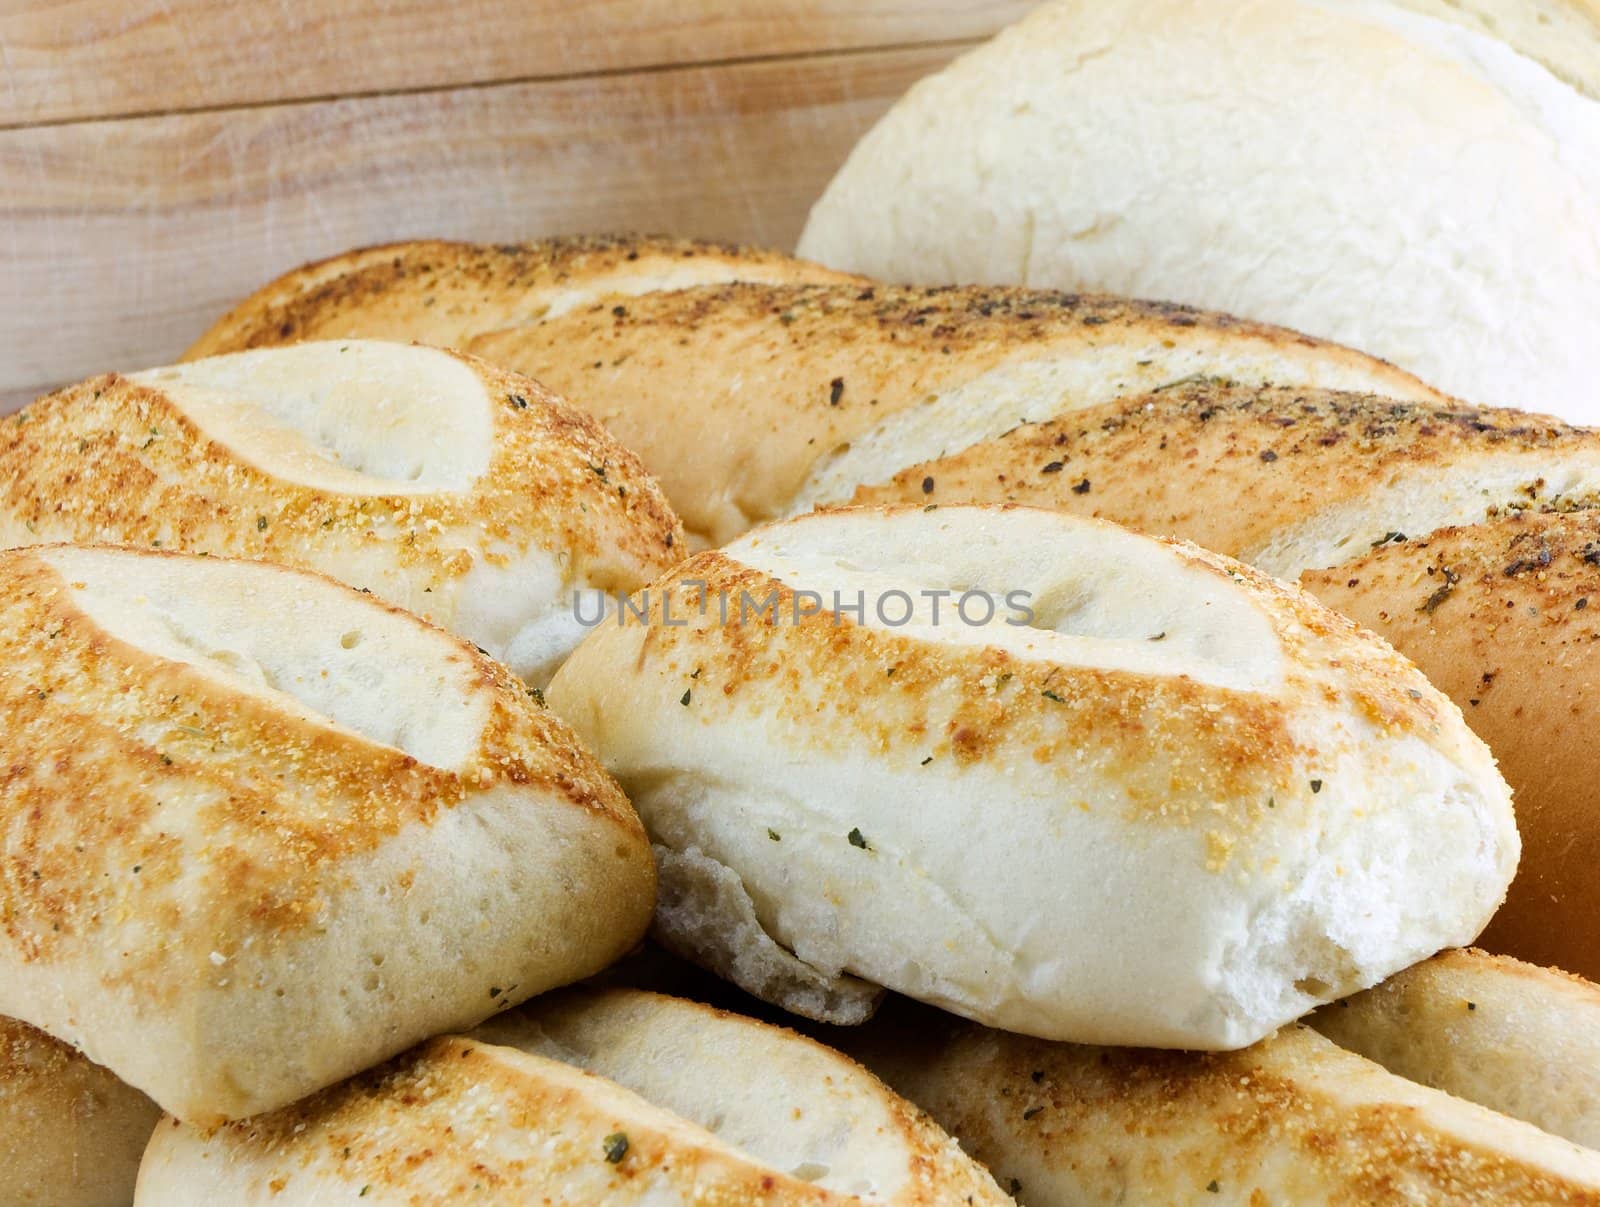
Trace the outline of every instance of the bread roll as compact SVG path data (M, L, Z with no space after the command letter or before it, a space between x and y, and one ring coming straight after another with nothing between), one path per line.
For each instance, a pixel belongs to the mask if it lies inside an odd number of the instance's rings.
M957 508L825 512L770 526L683 564L586 639L552 683L549 698L626 786L662 861L663 935L740 984L789 1008L834 1018L816 999L843 972L1007 1029L1078 1041L1214 1048L1245 1046L1320 1002L1345 995L1480 930L1503 895L1518 853L1507 790L1455 707L1389 648L1294 590L1214 555L1040 510ZM766 933L771 959L750 946L753 927ZM672 915L686 897L692 926ZM715 893L689 890L719 874Z
M1600 613L1588 609L1600 596L1600 512L1538 514L1600 505L1600 432L1514 411L1413 406L1387 399L1313 391L1249 390L1194 383L1016 431L948 458L910 467L888 483L858 491L858 502L1016 502L1101 517L1164 536L1186 538L1303 584L1325 603L1386 637L1455 701L1497 756L1515 795L1524 854L1516 882L1481 942L1493 949L1600 978L1600 892L1592 872L1600 862L1600 823L1593 806L1600 756L1587 738L1600 719Z
M0 751L8 771L0 791L0 825L7 835L0 899L0 1009L73 1044L177 1116L202 1125L276 1108L443 1030L466 1026L543 989L593 973L636 943L651 914L654 875L643 831L620 791L570 733L500 666L428 624L317 575L266 564L117 549L46 546L0 553Z
M791 1032L677 999L627 989L543 999L468 1036L438 1038L394 1062L287 1109L210 1133L169 1120L157 1131L140 1173L139 1204L311 1204L357 1196L373 1202L594 1203L621 1204L869 1203L895 1206L1009 1203L990 1178L938 1129L852 1062Z
M1370 390L1440 405L1448 401L1412 377L1371 358L1285 330L1172 306L1032 291L988 289L929 290L870 285L781 285L730 284L590 303L540 322L482 326L461 341L484 358L538 378L588 409L657 473L697 544L722 544L756 524L822 502L842 502L857 485L882 481L904 467L997 436L1013 427L1202 374L1222 374L1241 381ZM340 327L428 337L427 326L386 326L393 294L381 291L357 309L339 312Z
M860 142L812 211L798 253L826 264L896 281L1009 283L1161 297L1279 323L1387 358L1445 390L1479 404L1514 404L1584 422L1600 422L1600 12L1590 0L1406 0L1238 0L1223 13L1205 0L1057 0L912 89Z
M432 240L401 242L355 250L295 269L252 294L216 323L186 354L186 359L299 341L359 336L416 341L440 347L461 347L478 332L526 324L613 295L627 295L727 281L847 281L855 278L769 250L662 236L564 236L526 243L485 244Z
M529 380L457 354L391 343L343 340L231 355L125 376L105 375L40 399L0 426L0 540L9 546L47 541L102 541L280 561L322 571L455 630L537 685L543 683L583 633L572 612L575 590L634 590L683 554L682 530L653 479L593 421Z
M1332 1207L1434 1203L1590 1205L1600 1202L1600 1154L1513 1119L1398 1077L1298 1023L1239 1053L1209 1054L1055 1044L908 1010L884 1014L867 1028L843 1036L848 1048L901 1093L926 1108L1027 1207L1090 1207L1097 1204L1326 1204Z
M1401 1076L1496 1110L1592 1149L1600 1149L1600 987L1572 975L1475 950L1448 951L1392 977L1365 993L1325 1006L1308 1021L1332 1040Z
M140 1157L160 1116L160 1110L147 1098L66 1045L21 1022L0 1017L0 1202L9 1207L123 1207L132 1201Z

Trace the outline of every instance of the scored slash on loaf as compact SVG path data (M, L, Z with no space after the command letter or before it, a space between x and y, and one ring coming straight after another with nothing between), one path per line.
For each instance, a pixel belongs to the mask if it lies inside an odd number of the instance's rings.
M682 530L655 482L599 425L534 382L467 356L393 343L347 339L229 355L134 374L102 376L42 398L0 424L0 541L11 546L51 541L107 542L278 561L322 571L459 632L536 684L542 684L583 634L570 606L574 590L626 591L641 586L682 556Z
M1009 1202L985 1172L921 1114L841 1055L790 1032L687 1001L634 990L555 994L464 1035L438 1038L388 1064L280 1112L207 1132L169 1119L158 1128L140 1175L139 1204L271 1203L293 1207L351 1195L385 1201L549 1202L626 1204L779 1202L827 1207L865 1201L889 1207L997 1206Z
M1317 1004L1358 990L1445 946L1471 941L1500 902L1518 858L1508 790L1457 709L1387 646L1297 591L1222 557L1043 510L953 507L824 512L768 526L683 564L650 590L648 620L598 626L553 680L549 699L619 777L651 835L664 880L656 933L709 967L792 1010L855 1021L867 1007L845 997L859 977L1006 1029L1078 1041L1214 1048L1247 1045ZM1001 610L980 623L934 622L925 592L1025 593L1032 615L1017 625ZM866 601L861 616L789 609L799 591ZM696 599L771 595L774 612L722 617ZM897 590L922 601L908 624L884 620L873 605Z
M645 836L621 791L566 728L503 669L445 632L323 577L268 564L118 549L45 546L0 553L0 681L8 770L0 805L0 1010L67 1041L181 1118L202 1125L279 1107L413 1044L605 967L635 944L649 919L655 884Z

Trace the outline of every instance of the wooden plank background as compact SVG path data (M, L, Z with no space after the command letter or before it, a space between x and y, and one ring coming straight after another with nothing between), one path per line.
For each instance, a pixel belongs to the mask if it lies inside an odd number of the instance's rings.
M813 200L861 132L911 83L1031 7L1011 0L728 0L724 3L602 0L429 0L0 0L0 402L12 407L46 388L109 368L135 368L170 360L236 297L294 264L363 244L413 236L509 239L588 230L644 229L791 245Z

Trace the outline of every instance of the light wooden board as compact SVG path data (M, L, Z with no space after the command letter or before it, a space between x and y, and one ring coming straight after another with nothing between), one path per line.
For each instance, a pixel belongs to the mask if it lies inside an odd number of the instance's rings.
M1031 5L1012 0L721 0L357 0L5 0L0 5L0 126L176 111L510 81L976 38L1016 19Z
M55 0L0 0L0 412L49 388L105 369L141 367L170 359L236 298L292 265L367 243L417 236L512 239L567 232L642 229L786 245L851 144L911 82L1025 13L1028 0Z

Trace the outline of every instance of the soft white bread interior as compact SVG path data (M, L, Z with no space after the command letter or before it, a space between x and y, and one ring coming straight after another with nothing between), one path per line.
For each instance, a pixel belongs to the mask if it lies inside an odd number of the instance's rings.
M1584 1205L1600 1204L1600 1154L1518 1120L1395 1075L1298 1023L1239 1053L1213 1054L1106 1048L1045 1042L939 1017L926 1009L898 1008L840 1037L846 1048L950 1131L1022 1203L1035 1207L1090 1207L1125 1203L1326 1204L1332 1207L1441 1203Z
M1446 952L1386 980L1376 988L1322 1008L1307 1021L1334 1041L1399 1075L1525 1121L1591 1149L1600 1150L1600 986L1569 974L1470 949Z
M440 1031L472 1025L496 1010L601 968L636 943L652 912L654 875L644 834L621 792L579 742L505 670L443 631L323 577L274 565L118 549L45 546L0 553L0 701L8 776L0 801L7 873L0 887L0 1009L65 1039L179 1116L201 1124L278 1107Z
M1238 0L1223 13L1205 0L1055 0L939 73L920 82L861 140L814 208L798 249L809 259L895 281L1013 283L1160 297L1281 323L1379 355L1472 402L1524 406L1583 422L1600 421L1594 316L1600 313L1600 69L1594 6L1509 0L1397 5L1376 0ZM1565 27L1587 35L1532 39L1541 9L1566 10ZM1522 46L1585 85L1588 96L1515 47ZM1559 63L1544 50L1553 42L1566 47Z
M846 281L858 278L765 249L690 239L643 235L565 236L522 243L487 244L420 239L354 250L289 271L239 303L187 351L185 359L306 340L357 337L416 341L440 347L459 347L480 331L528 324L611 295L627 296L726 281Z
M140 1158L161 1113L152 1101L65 1044L19 1021L0 1017L0 1202L9 1207L122 1207L132 1201Z
M322 571L459 632L536 684L543 684L584 631L573 615L573 592L630 590L646 583L682 555L682 530L652 477L594 421L533 382L469 357L420 346L350 339L222 356L125 376L106 375L42 398L0 426L0 542L100 541L279 561Z
M791 1032L686 1001L630 989L559 994L497 1019L468 1036L437 1039L393 1063L283 1111L210 1132L168 1121L156 1133L139 1176L140 1204L314 1204L354 1195L375 1202L437 1202L461 1196L488 1203L750 1204L771 1203L922 1205L1005 1203L993 1180L922 1114L841 1055Z
M1471 941L1501 900L1518 858L1508 791L1455 707L1387 646L1294 590L1218 556L1055 513L1015 508L838 510L775 524L686 562L648 592L648 623L629 610L594 630L551 684L550 700L625 785L656 845L735 876L743 908L697 911L695 929L663 920L677 947L791 1009L821 1016L815 984L788 993L786 974L758 975L730 958L728 934L755 919L774 943L825 981L847 973L995 1025L1057 1039L1209 1048L1245 1046L1314 1006L1369 985L1439 948Z

